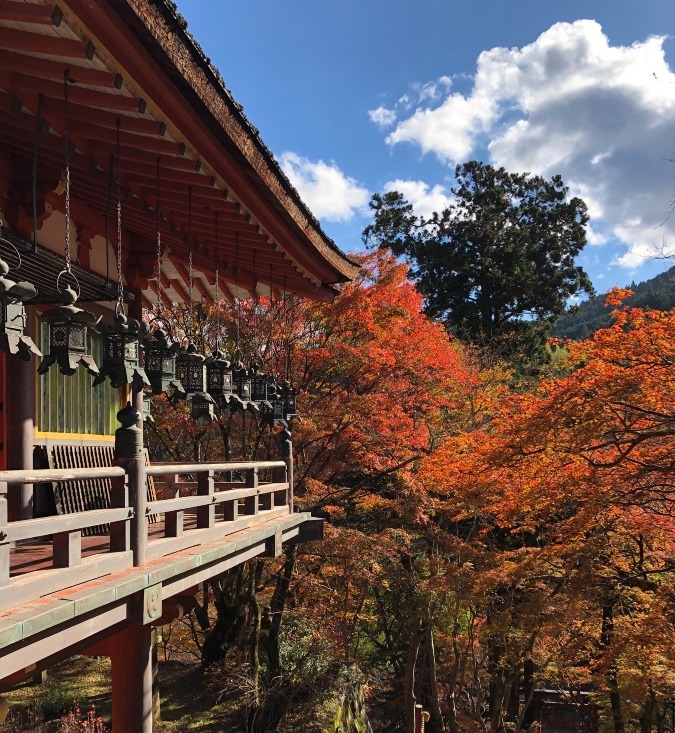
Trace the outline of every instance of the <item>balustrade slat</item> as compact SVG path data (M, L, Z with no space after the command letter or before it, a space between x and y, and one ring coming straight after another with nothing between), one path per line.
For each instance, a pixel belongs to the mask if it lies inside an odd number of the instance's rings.
M10 541L18 541L65 532L70 532L105 523L127 521L134 515L131 508L126 507L117 509L93 510L76 514L62 515L12 522L7 525L7 532Z

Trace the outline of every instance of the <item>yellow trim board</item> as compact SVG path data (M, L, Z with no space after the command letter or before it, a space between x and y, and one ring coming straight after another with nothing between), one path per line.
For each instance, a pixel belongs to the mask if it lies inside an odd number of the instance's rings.
M75 441L80 440L108 442L114 442L115 438L114 434L107 435L101 434L89 434L67 433L44 432L36 430L34 433L35 438L51 439L58 440L71 440Z

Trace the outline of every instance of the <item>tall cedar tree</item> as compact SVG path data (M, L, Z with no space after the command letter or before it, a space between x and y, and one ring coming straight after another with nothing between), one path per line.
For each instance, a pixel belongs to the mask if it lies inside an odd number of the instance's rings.
M426 301L426 311L432 317L444 322L448 330L475 344L488 345L506 356L522 362L541 358L552 320L564 312L568 298L579 293L594 294L591 282L581 267L575 265L575 259L586 243L587 206L580 198L567 198L568 190L559 175L548 181L541 177L513 173L474 161L456 167L457 183L450 206L427 220L415 213L412 206L397 192L373 195L370 205L374 213L374 223L363 230L364 243L377 248L389 247L397 256L404 256L412 263L412 272Z

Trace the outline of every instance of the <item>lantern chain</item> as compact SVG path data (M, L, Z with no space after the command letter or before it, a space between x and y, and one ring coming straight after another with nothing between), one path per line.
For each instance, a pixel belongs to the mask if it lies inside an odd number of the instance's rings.
M188 230L189 252L189 298L190 302L189 307L189 340L191 339L194 327L193 312L193 253L192 230L192 187L189 187L188 196Z
M215 219L214 225L215 229L215 296L216 318L215 350L218 352L220 331L220 307L219 302L220 298L219 281L219 251L218 212L216 211L214 215Z
M239 355L241 356L240 342L240 331L241 309L239 286L239 233L235 232L235 276L236 298L236 348Z
M120 119L118 118L116 122L116 167L117 189L117 261L118 283L118 293L116 313L119 314L124 312L124 293L122 277L122 224L121 201L121 184L120 141Z
M161 221L160 198L160 163L161 159L158 155L156 163L156 198L157 220L157 229L156 252L157 259L156 266L157 288L157 306L156 304L157 316L161 311L162 292L161 271Z
M70 79L69 69L64 70L64 127L65 149L65 250L65 271L71 275L70 236L70 154L69 121L68 107L69 99L68 87Z

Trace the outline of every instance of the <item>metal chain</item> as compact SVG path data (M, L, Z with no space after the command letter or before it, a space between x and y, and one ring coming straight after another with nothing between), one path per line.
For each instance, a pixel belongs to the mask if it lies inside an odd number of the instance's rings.
M194 328L193 313L193 253L192 230L192 187L189 187L188 198L188 230L189 252L189 298L190 302L189 319L189 339L191 336Z
M118 118L116 124L116 147L117 191L117 260L118 282L118 295L116 312L124 314L124 291L122 277L122 219L121 198L120 145L120 119Z
M256 251L254 248L253 253L253 299L253 343L257 345L257 332L258 328L257 319L257 283L256 260Z
M239 288L239 233L235 232L235 275L236 297L236 347L237 351L241 356L240 341L240 330L241 308Z
M218 213L216 210L215 215L215 221L214 225L215 231L215 297L216 319L216 326L215 349L218 352L220 331L220 311L219 268L219 248L218 225Z
M64 71L64 127L65 149L65 253L65 271L71 275L70 236L70 150L69 127L68 102L69 68Z
M161 221L160 198L160 163L161 159L158 155L156 165L156 198L157 220L157 242L156 249L157 261L156 266L157 288L157 302L156 307L157 315L161 313L162 300L161 263Z

